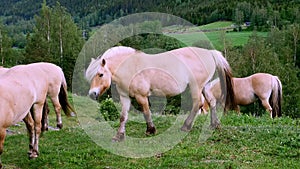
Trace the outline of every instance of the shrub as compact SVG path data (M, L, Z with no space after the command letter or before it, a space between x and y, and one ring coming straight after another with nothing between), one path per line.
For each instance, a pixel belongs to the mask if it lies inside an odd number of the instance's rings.
M119 119L119 114L117 109L112 98L108 98L104 99L104 100L100 102L100 105L99 109L101 114L106 121L114 121L118 119Z

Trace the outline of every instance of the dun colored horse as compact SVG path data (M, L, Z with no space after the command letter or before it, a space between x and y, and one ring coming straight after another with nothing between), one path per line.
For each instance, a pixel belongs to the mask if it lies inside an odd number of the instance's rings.
M271 118L276 117L281 117L281 110L282 90L282 86L281 82L278 77L270 74L264 73L257 73L250 76L243 78L233 78L234 89L235 107L231 107L239 112L240 110L238 105L248 105L255 102L256 98L260 99L262 104L266 110L270 113ZM221 94L220 83L218 79L216 79L205 86L204 91L211 94L218 100L219 100Z
M118 93L120 94L120 98L122 109L120 120L120 126L115 137L113 137L113 141L122 141L125 137L125 126L128 119L128 113L131 102L130 97L134 97L141 106L147 126L146 134L155 134L156 130L151 118L151 114L147 97L152 94L158 96L163 96L165 97L177 95L183 92L189 84L193 105L191 112L180 130L187 131L191 130L192 124L197 112L202 105L201 96L203 88L208 81L211 80L217 69L221 80L222 86L227 86L227 88L222 88L223 91L227 90L228 95L233 92L231 86L231 71L228 63L219 51L213 50L209 50L200 48L192 47L181 48L163 53L152 55L147 54L129 47L114 47L106 51L101 57L96 60L92 60L86 72L86 77L91 83L89 94L91 98L95 99L104 93L110 86L112 81L116 84ZM212 109L211 118L211 127L218 127L220 123L216 115L216 104L210 104Z
M60 130L63 126L61 116L60 109L57 105L62 106L62 108L66 115L69 116L73 115L74 110L68 101L67 99L66 101L68 102L61 104L59 103L65 100L62 98L59 97L63 97L58 94L63 90L67 91L67 87L65 78L63 73L59 67L56 68L59 70L52 72L54 73L48 81L61 81L62 87L61 85L62 88L55 86L49 84L47 94L52 97L51 98L52 103L55 108L56 115L57 121L57 126ZM45 103L43 109L44 114L43 112L42 125L43 123L42 128L43 131L48 130L48 116L49 110L47 100L45 100ZM5 74L9 69L10 68L5 68L1 66L0 67L0 77L1 79L1 75ZM46 66L42 63L35 63L36 65L40 65L43 70L45 68L42 66ZM57 99L55 96L58 96L58 101ZM47 67L48 66L44 67L47 68Z
M66 109L67 115L71 114L72 108L68 103L65 79L62 70L56 65L48 63L34 63L32 64L15 66L7 70L0 78L0 155L2 154L4 142L6 134L6 129L10 126L22 120L23 119L26 124L30 138L29 151L29 157L34 158L38 157L38 144L42 126L41 127L42 114L44 105L47 95L50 97L55 108L56 113L60 115L60 108Z

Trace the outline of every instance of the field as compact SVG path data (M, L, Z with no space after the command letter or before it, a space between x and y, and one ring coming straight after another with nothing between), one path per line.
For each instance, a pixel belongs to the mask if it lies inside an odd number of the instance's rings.
M215 49L219 50L223 50L223 46L224 46L223 42L224 36L223 38L225 32L225 38L227 42L229 45L236 46L242 46L247 43L249 37L254 33L250 31L233 32L232 22L224 21L218 21L220 22L216 22L209 24L201 26L188 28L176 27L174 26L165 28L163 32L164 32L165 35L176 38L178 40L189 46L193 45L195 42L203 40L208 41L210 41ZM267 32L257 32L257 35L262 37L266 37L267 36Z
M175 145L170 150L157 153L153 156L142 158L132 158L116 155L107 149L107 147L99 146L96 136L104 140L110 140L111 138L103 137L105 129L100 127L92 128L101 121L101 117L97 109L97 103L87 98L74 96L74 103L77 113L77 117L68 118L63 115L64 128L59 131L51 131L45 132L40 140L40 156L34 160L29 160L27 156L28 146L28 138L26 134L24 123L9 129L15 133L7 136L5 144L5 150L2 156L2 161L5 168L79 168L170 168L281 168L299 168L300 164L300 120L286 117L274 119L270 119L267 114L261 117L256 117L245 115L237 115L231 112L221 118L222 128L213 132L206 141L201 141L199 137L203 134L202 128L209 116L205 115L198 116L192 130ZM135 118L142 118L142 114L131 113L127 127L127 136L132 138L145 139L151 138L144 135L145 127L144 122L136 122ZM180 134L178 126L172 126L176 118L175 116L154 115L153 118L158 130L157 134L154 138L164 134L169 128ZM128 146L129 139L121 143L107 143L115 147L119 147ZM53 110L51 110L50 117L50 125L54 126L55 119ZM114 129L118 126L118 122L106 122ZM146 151L152 145L143 145ZM91 135L90 130L86 129L91 127L95 133ZM115 129L112 133L108 133L113 135L116 131ZM164 144L163 140L160 144Z

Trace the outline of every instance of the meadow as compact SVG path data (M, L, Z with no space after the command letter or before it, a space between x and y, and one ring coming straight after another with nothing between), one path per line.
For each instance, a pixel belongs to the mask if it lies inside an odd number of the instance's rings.
M73 103L77 112L77 116L69 118L63 115L63 129L59 131L50 130L44 133L40 139L39 149L40 155L37 159L29 160L27 156L28 146L29 141L24 123L9 128L12 134L7 135L2 156L2 162L5 169L50 168L78 169L87 168L111 169L124 168L226 168L254 168L299 168L300 164L300 119L293 119L285 116L280 118L271 119L267 113L262 116L252 116L250 111L245 114L237 115L234 111L222 116L221 121L222 127L212 132L207 139L201 141L200 137L204 132L203 127L209 119L209 115L199 115L196 119L192 130L183 137L180 141L167 151L161 151L149 157L141 158L131 158L127 156L120 156L107 149L107 147L99 145L97 139L110 140L111 136L115 134L119 124L118 120L106 122L100 114L98 104L89 98L77 96L73 95ZM132 111L129 116L129 121L127 125L127 136L133 138L144 139L155 138L165 134L166 131L171 130L176 133L183 134L180 130L180 122L175 126L173 125L176 121L177 116L169 115L154 114L153 119L158 131L157 135L149 137L145 135L146 126L143 120L143 115ZM190 45L202 38L207 38L212 42L216 49L223 49L221 40L222 31L205 32L205 37L201 31L189 30L185 32L175 33L167 33L168 36L174 37ZM227 32L226 36L231 42L233 46L242 46L247 42L252 32L241 31L243 32ZM201 30L229 27L232 23L228 22L219 22L212 24L197 28ZM105 128L101 128L98 124L103 122L112 129L112 133L105 133ZM116 147L121 147L128 144L129 139L121 143L109 143L109 146ZM50 125L55 127L55 115L53 109L51 109L50 116ZM152 144L144 144L144 150L147 151L152 148ZM267 36L267 32L257 32L261 36ZM160 145L164 145L164 140L162 140ZM157 143L156 148L161 146Z
M186 28L171 27L167 29L164 30L164 34L168 36L173 37L182 42L188 46L191 46L196 42L201 40L210 41L215 49L219 50L223 50L224 46L224 43L222 39L226 38L227 44L227 45L236 46L242 46L246 44L249 38L253 33L253 31L245 31L235 32L233 31L232 22L224 21L218 21L220 22L216 22L209 24L205 25L196 27ZM256 32L258 36L265 37L266 37L268 33L266 32Z
M234 112L230 112L221 118L222 128L214 131L210 137L205 141L200 141L199 138L202 133L202 127L210 115L199 115L196 119L192 131L188 133L181 141L168 151L158 153L154 156L143 158L131 158L117 155L108 150L104 147L99 146L86 128L93 121L100 122L101 118L97 103L85 97L75 97L74 102L77 113L77 117L68 118L63 116L64 129L57 131L50 130L44 133L40 140L40 155L37 159L29 160L27 156L28 146L28 138L23 122L18 126L11 127L10 130L14 133L7 136L5 143L5 149L2 156L2 162L5 168L73 168L172 168L299 168L300 164L300 119L293 119L286 117L270 119L267 113L260 117L256 117L249 115L238 115ZM127 128L127 135L136 138L150 138L144 135L146 127L144 122L136 122L132 119L138 117L142 118L142 114L131 112ZM171 115L153 115L154 123L156 124L158 132L155 137L163 134L167 129L171 127L176 117ZM55 114L51 108L50 117L50 125L55 127ZM118 125L118 120L114 122L106 122L115 129ZM95 134L101 136L102 128L94 128ZM121 146L125 143L110 143L116 146ZM173 130L180 133L179 128ZM112 139L104 137L102 139ZM146 150L148 145L144 145Z

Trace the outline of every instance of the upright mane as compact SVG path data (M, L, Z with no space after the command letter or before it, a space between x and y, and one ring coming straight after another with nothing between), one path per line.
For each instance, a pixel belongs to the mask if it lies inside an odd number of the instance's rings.
M86 79L90 82L92 79L96 74L100 66L102 59L107 59L118 56L119 55L127 55L135 53L137 50L133 48L129 47L121 46L116 46L118 47L113 47L104 52L103 54L98 56L96 59L92 58L91 62L86 71Z

